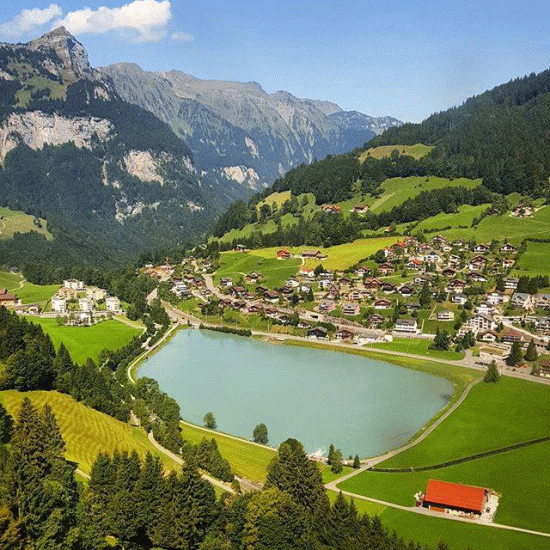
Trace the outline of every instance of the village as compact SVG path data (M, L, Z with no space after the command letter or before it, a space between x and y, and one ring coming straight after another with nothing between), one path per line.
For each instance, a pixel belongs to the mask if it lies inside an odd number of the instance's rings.
M330 340L360 345L385 342L390 350L392 343L404 339L429 340L435 349L472 353L477 364L487 365L494 360L501 369L531 369L533 374L550 378L550 362L544 358L529 366L522 361L509 362L513 343L519 344L524 355L532 339L538 357L547 353L550 333L550 291L547 277L528 278L509 275L520 252L517 247L506 242L476 243L461 240L451 241L437 235L425 243L411 237L405 237L345 271L330 270L322 267L328 253L317 250L293 251L287 248L278 249L274 256L281 262L299 258L301 262L295 273L279 286L270 286L259 269L233 277L217 274L218 259L187 257L180 266L147 266L145 271L169 287L173 305L193 299L197 301L197 310L224 317L224 312L235 311L245 316L256 316L269 322L269 330L284 332L318 340ZM239 245L233 253L255 254Z

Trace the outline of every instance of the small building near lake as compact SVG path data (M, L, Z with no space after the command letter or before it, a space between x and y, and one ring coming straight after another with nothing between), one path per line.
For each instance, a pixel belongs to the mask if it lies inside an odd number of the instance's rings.
M454 510L461 512L481 515L487 503L488 490L484 488L429 479L427 489L423 501L423 506L435 511Z

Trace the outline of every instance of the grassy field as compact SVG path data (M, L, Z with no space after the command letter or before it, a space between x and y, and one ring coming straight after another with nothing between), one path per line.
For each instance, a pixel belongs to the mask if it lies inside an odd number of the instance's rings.
M449 187L463 186L469 188L473 188L482 184L480 179L474 180L462 178L451 180L445 178L431 177L419 177L397 178L386 179L381 186L385 193L370 203L372 213L378 213L388 211L394 207L400 205L409 198L412 198L424 191L429 191Z
M432 231L439 230L445 227L458 228L466 226L471 228L472 220L477 217L489 207L489 204L476 205L478 206L463 205L459 207L458 212L449 214L442 213L422 221L416 226L414 232L421 231Z
M198 443L206 436L208 439L215 438L222 456L228 460L234 473L239 476L254 481L265 481L267 473L267 466L276 453L276 450L263 446L255 445L243 439L234 438L221 433L203 428L184 422L182 424L184 438L194 444Z
M255 251L253 253L227 252L222 254L220 260L220 267L217 271L215 277L216 285L221 277L231 277L235 285L239 279L254 271L262 273L264 278L260 283L270 288L282 286L286 280L296 274L301 263L301 259L279 260L276 259L276 252L271 256L265 256Z
M363 152L358 159L362 162L369 156L378 159L390 156L393 150L397 150L401 154L407 155L419 159L427 155L434 147L418 143L414 145L394 145L380 146Z
M0 272L0 288L5 288L11 291L19 288L19 284L22 280L22 276L19 274L13 274L9 272Z
M482 382L473 387L465 401L444 422L419 444L383 463L383 467L402 467L430 465L495 449L545 436L550 434L550 425L548 421L550 414L550 387L540 384L502 376L498 384L486 384Z
M45 333L49 334L57 350L62 341L71 354L72 359L77 363L82 364L90 357L97 362L98 355L104 349L115 350L124 346L135 336L141 334L142 329L136 328L114 319L108 320L88 327L58 326L55 318L44 319L36 317L28 317L29 321L41 325Z
M400 338L394 338L392 342L386 343L379 343L369 344L369 347L380 349L386 349L406 353L410 353L420 355L425 355L439 359L452 360L459 360L464 357L464 353L458 353L452 350L442 351L429 349L429 347L432 343L432 340Z
M46 221L42 219L40 220L42 227L39 227L33 223L34 217L19 211L15 211L5 208L0 208L0 214L4 219L0 220L0 240L12 238L15 232L26 233L31 231L35 231L45 236L47 240L51 240L54 237L46 230Z
M364 472L339 484L338 487L347 491L407 506L415 506L414 494L425 489L429 479L433 479L470 484L495 490L501 496L494 522L506 524L528 529L550 532L550 478L545 457L550 454L550 441L521 449L441 469L424 472L390 473Z
M549 546L549 539L544 537L536 536L483 526L458 522L441 518L428 517L387 507L379 514L383 525L391 530L395 530L399 536L407 540L417 541L434 549L440 540L446 541L451 550L509 550L547 550Z
M475 238L477 242L489 242L493 239L502 240L504 236L513 244L518 245L525 237L550 238L550 207L546 206L538 210L532 218L518 218L506 214L499 216L488 216L483 219L476 228L471 228L465 229L455 228L443 231L440 233L451 239L463 238L468 239Z
M131 452L135 449L142 459L147 452L160 456L165 468L179 470L179 465L158 452L148 440L144 430L137 427L132 427L109 416L78 403L69 396L55 392L47 392L41 391L22 393L12 390L0 392L0 398L10 414L16 418L23 397L28 396L36 407L41 408L47 403L51 406L57 420L67 448L65 455L67 459L76 462L84 472L89 473L91 466L99 452L113 453L115 449Z
M36 285L24 280L22 274L14 274L6 272L0 272L0 288L6 288L11 293L15 293L21 300L23 304L36 303L46 304L56 292L60 285Z
M513 270L513 275L520 276L531 276L529 277L548 275L549 271L547 262L550 257L550 243L528 242L526 251L521 255Z

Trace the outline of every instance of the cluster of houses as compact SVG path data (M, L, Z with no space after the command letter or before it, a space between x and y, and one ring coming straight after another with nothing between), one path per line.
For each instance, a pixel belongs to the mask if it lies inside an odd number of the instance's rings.
M19 300L16 294L10 293L5 288L0 288L0 306L10 307L11 306L15 306L19 304Z
M75 322L81 323L91 323L93 315L104 315L109 313L116 314L122 313L121 303L117 297L109 296L105 290L95 287L87 287L84 282L74 279L69 279L63 281L63 286L59 288L56 294L51 301L52 311L57 315L61 315L72 314Z

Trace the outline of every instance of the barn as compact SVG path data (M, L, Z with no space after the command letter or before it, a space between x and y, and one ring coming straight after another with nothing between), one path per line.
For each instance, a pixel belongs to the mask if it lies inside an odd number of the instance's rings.
M448 509L469 513L481 514L486 504L488 490L483 488L473 486L458 484L430 479L427 488L423 502L424 507L437 510Z

